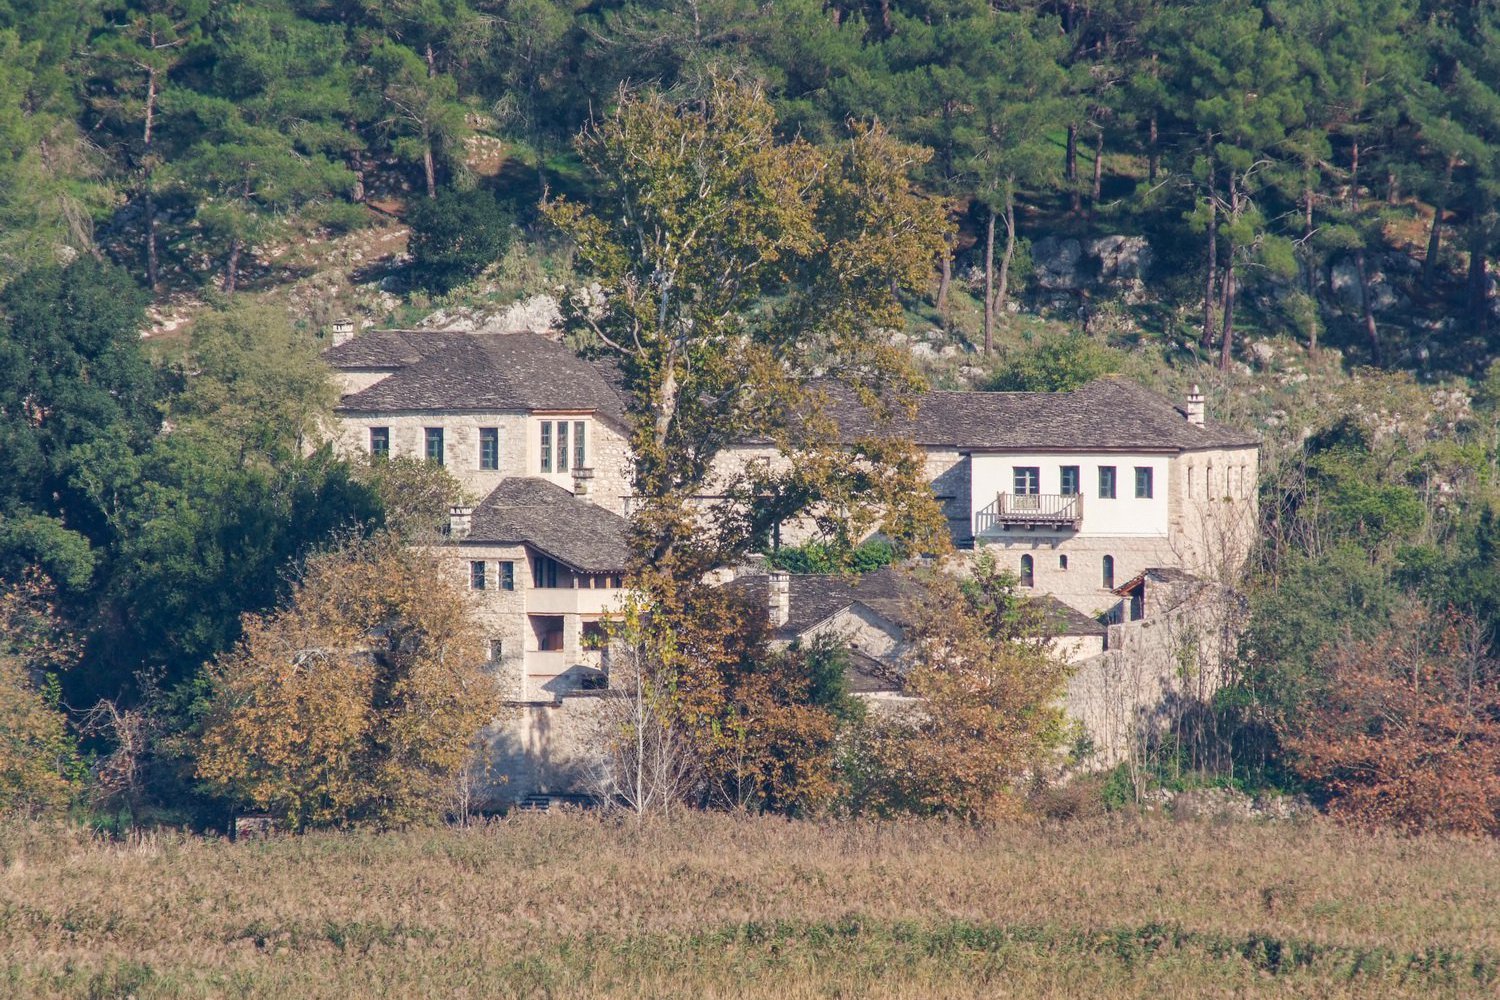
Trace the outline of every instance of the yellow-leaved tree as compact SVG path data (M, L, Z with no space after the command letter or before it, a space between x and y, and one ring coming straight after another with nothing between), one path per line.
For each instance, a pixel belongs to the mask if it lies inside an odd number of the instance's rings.
M1017 593L1015 577L998 569L989 554L979 557L968 579L937 570L925 575L910 612L911 662L905 685L907 692L921 699L920 706L888 719L876 729L870 749L875 776L868 789L866 805L878 812L948 813L979 821L1005 820L1019 815L1024 809L1021 787L1025 779L1069 733L1061 702L1071 667L1053 652L1044 613Z
M0 815L15 813L32 815L64 808L75 793L84 770L57 700L56 670L70 663L76 655L76 644L53 609L51 582L38 570L28 569L15 581L0 583Z
M274 815L289 828L358 823L401 825L438 819L475 757L477 734L499 708L499 688L486 668L482 637L456 584L448 582L429 556L404 546L394 536L382 535L312 557L281 608L267 615L247 615L242 642L210 665L211 706L198 749L198 775L224 793Z

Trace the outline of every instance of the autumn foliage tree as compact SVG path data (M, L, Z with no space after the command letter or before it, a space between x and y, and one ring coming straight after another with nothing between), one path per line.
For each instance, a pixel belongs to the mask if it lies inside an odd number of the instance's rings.
M457 583L448 583L433 559L389 536L379 536L310 558L285 603L271 614L246 616L243 641L208 668L213 700L198 750L198 776L226 794L270 812L292 828L359 823L398 825L435 819L473 758L475 734L495 716L500 690L486 670L483 643Z
M1372 639L1338 644L1325 650L1328 687L1306 721L1287 740L1298 776L1327 796L1330 813L1359 824L1394 826L1414 833L1428 829L1500 835L1500 666L1484 643L1484 628L1462 615L1436 616L1424 610L1409 611Z
M624 369L633 434L637 507L631 526L641 566L686 582L752 548L765 526L745 516L744 502L705 506L704 495L754 498L784 518L827 502L843 522L877 527L872 511L899 507L902 534L934 544L945 527L910 451L875 433L867 441L828 418L829 388L843 387L871 406L887 396L906 401L921 385L908 351L892 343L888 331L903 326L902 295L921 291L945 240L945 208L916 191L909 177L927 152L898 142L878 126L852 126L845 141L827 149L778 137L773 106L759 90L715 79L703 99L681 104L658 92L622 93L616 111L578 136L578 153L598 183L597 209L558 199L546 206L548 217L576 243L580 269L600 282L602 296L574 295L570 321ZM730 445L752 439L770 442L790 460L726 479L714 460ZM849 476L863 477L859 491L843 488Z
M991 557L981 557L967 580L939 570L926 574L914 598L908 635L913 645L905 689L922 702L877 727L870 748L873 777L867 790L868 806L878 812L946 813L984 822L1012 818L1023 812L1022 781L1067 735L1061 702L1070 667L1050 650L1048 623L1017 594L1015 577L998 569Z
M62 808L76 792L83 768L63 714L57 704L56 670L76 656L76 645L53 608L51 584L40 572L32 568L16 580L0 585L0 816L9 813L33 814Z

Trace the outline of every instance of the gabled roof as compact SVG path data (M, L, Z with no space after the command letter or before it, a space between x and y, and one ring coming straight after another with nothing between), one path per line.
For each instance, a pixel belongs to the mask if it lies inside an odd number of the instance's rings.
M1200 578L1190 572L1174 567L1149 567L1120 586L1114 589L1113 593L1122 596L1130 596L1132 592L1143 587L1147 582L1171 584L1183 584L1200 582Z
M1028 605L1037 611L1046 635L1055 637L1105 636L1108 629L1097 620L1088 616L1050 595L1043 594L1028 598Z
M506 479L475 508L467 542L502 544L526 544L582 573L618 573L626 570L629 559L625 519L547 481L528 477L518 477Z
M337 408L340 413L462 409L595 411L617 422L623 420L624 404L607 367L582 358L561 343L533 334L475 334L444 332L383 331L364 334L325 352L324 357L336 370L388 370L393 373L375 384L343 398Z
M789 613L787 622L776 631L777 638L788 640L803 635L833 616L857 605L862 606L899 628L911 626L915 600L921 596L922 583L892 566L862 575L821 574L789 574ZM1027 598L1027 605L1038 613L1038 620L1048 635L1057 637L1102 636L1106 631L1104 625L1049 595L1043 594ZM769 577L763 573L738 578L729 585L761 605L768 597Z
M1259 442L1255 436L1209 421L1202 428L1187 421L1185 411L1160 395L1122 376L1105 376L1069 392L974 392L932 391L920 397L914 418L898 417L879 425L848 391L829 391L829 410L847 438L868 434L911 437L917 444L975 451L1177 451L1217 447L1251 447Z
M822 574L789 574L789 618L776 632L777 638L790 639L804 634L832 616L858 603L896 626L904 627L909 621L909 608L919 585L909 578L888 567L864 575ZM768 594L769 578L765 573L736 578L729 586L763 604Z

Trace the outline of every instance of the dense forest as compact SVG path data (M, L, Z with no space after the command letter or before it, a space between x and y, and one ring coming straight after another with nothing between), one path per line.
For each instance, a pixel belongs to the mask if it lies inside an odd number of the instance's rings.
M1500 5L1492 0L1161 0L991 4L981 0L565 3L558 0L237 0L0 0L0 636L0 663L24 662L48 681L4 723L33 733L12 752L74 789L91 769L105 809L209 822L224 806L196 784L188 741L208 712L203 665L235 646L245 622L287 596L290 566L333 543L444 505L447 487L412 469L353 467L305 447L331 401L313 335L339 308L387 323L590 279L571 240L538 205L557 196L598 208L603 190L574 137L643 88L689 103L731 80L770 100L778 138L829 150L872 121L931 154L916 167L916 189L952 223L924 290L898 290L912 338L928 337L931 381L984 389L1063 389L1116 370L1175 391L1203 379L1218 417L1263 431L1262 544L1247 579L1230 582L1247 626L1229 683L1212 705L1182 712L1101 795L1122 802L1154 783L1206 780L1331 795L1388 762L1407 804L1365 810L1409 827L1430 823L1454 788L1481 804L1453 825L1500 831L1500 674L1487 651L1499 622L1500 369L1491 367L1500 334ZM277 295L335 266L318 248L401 224L406 256L339 265L380 296L314 284L294 305ZM1122 237L1138 242L1130 295L1107 282L1056 280L1067 242ZM198 305L189 342L138 336L184 296ZM1358 735L1382 714L1405 721L1376 748ZM782 554L823 565L824 551ZM70 708L68 729L46 712Z
M992 286L987 310L1004 309L1024 242L1046 233L1093 230L1151 234L1172 300L1196 303L1202 342L1232 358L1237 328L1289 329L1314 347L1331 336L1377 364L1405 342L1400 323L1381 315L1386 251L1408 251L1421 268L1413 317L1439 302L1459 323L1436 327L1427 351L1469 357L1494 324L1488 263L1500 250L1500 16L1491 2L1140 2L993 4L972 0L908 3L689 3L431 2L9 2L0 8L0 131L0 258L9 272L65 248L112 257L154 291L183 281L236 290L250 262L288 226L358 227L392 174L420 194L473 186L472 142L498 136L520 154L492 187L526 214L542 192L580 184L570 138L626 86L650 84L691 96L716 75L762 84L776 105L782 129L821 142L838 135L847 119L876 120L934 152L923 179L966 223L933 292L939 313L947 311L953 255L982 264ZM1329 316L1321 290L1336 258L1352 278L1350 315Z

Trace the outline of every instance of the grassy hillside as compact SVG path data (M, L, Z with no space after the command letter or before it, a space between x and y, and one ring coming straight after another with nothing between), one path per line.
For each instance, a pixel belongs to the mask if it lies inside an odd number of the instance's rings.
M1500 843L1355 834L1326 824L1268 826L1121 819L988 831L941 824L817 824L696 814L674 825L637 828L588 817L540 816L480 828L382 835L328 834L241 844L164 836L113 846L16 826L0 833L0 994L8 996L123 997L587 997L1280 996L1363 997L1492 995L1500 979Z

